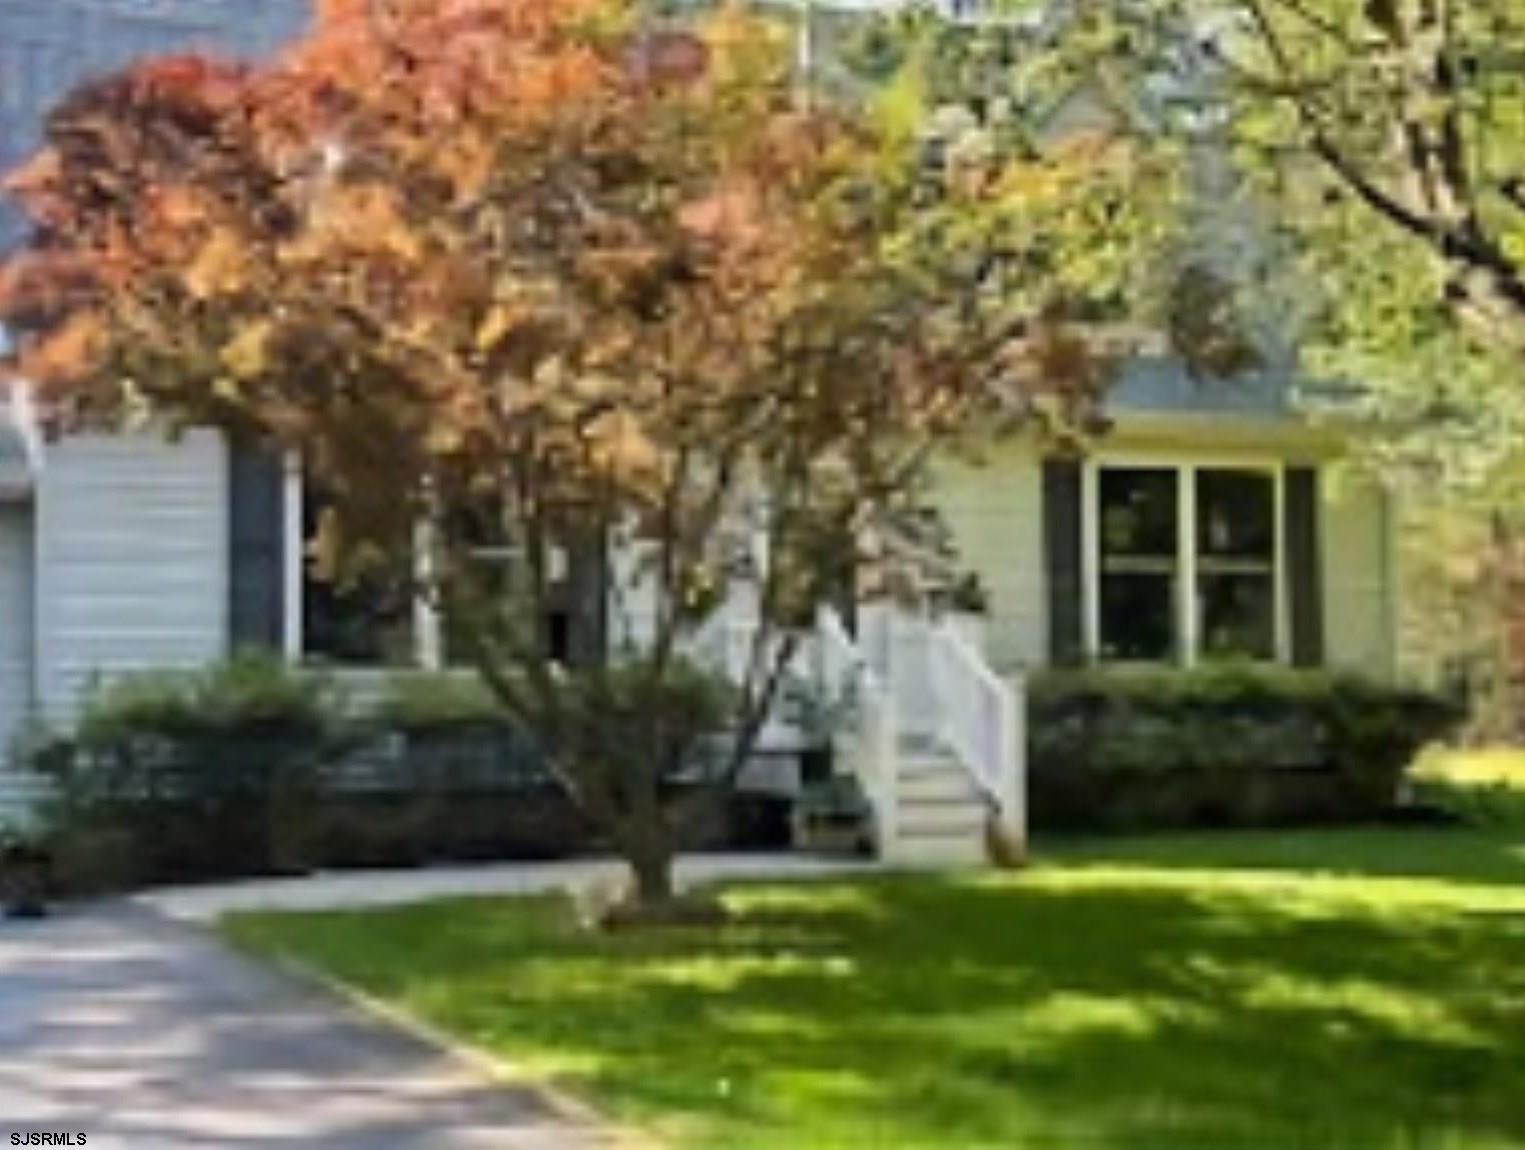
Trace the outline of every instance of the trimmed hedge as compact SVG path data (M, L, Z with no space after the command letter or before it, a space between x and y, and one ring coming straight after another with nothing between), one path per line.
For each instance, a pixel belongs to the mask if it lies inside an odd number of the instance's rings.
M1041 673L1028 682L1030 813L1035 827L1055 829L1273 825L1367 820L1388 815L1398 797L1403 773L1419 749L1454 728L1462 716L1459 708L1432 694L1345 675L1228 664L1192 670L1098 669Z
M33 769L49 775L54 785L43 817L60 884L71 893L116 890L155 884L346 867L562 857L600 846L593 828L488 692L472 676L399 674L373 706L360 709L333 680L265 657L241 657L203 671L139 676L119 680L90 698L73 732L37 739L26 755ZM737 795L696 833L699 847L777 845L787 824L787 804L761 796Z
M39 740L29 755L34 767L52 777L52 796L44 813L61 875L69 887L108 889L135 883L277 872L301 868L299 843L318 790L321 766L351 744L340 696L327 679L293 677L277 661L240 658L197 673L155 673L121 679L89 700L73 733Z

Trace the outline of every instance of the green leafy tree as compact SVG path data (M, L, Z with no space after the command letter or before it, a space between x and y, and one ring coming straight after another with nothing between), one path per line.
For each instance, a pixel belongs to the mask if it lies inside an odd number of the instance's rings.
M1053 253L1074 223L1070 199L1092 154L1013 162L986 154L926 154L923 137L851 106L799 100L787 36L767 22L728 8L684 31L652 20L638 6L597 0L330 0L310 36L268 66L250 69L195 58L156 61L82 89L51 118L46 147L13 182L36 225L32 244L0 272L0 313L22 333L15 356L61 423L118 422L140 411L181 424L212 423L300 455L332 500L315 559L335 571L380 573L443 605L496 698L539 744L551 769L631 864L642 902L664 904L692 802L674 782L699 771L720 794L740 773L819 604L836 596L844 559L912 523L924 461L970 427L1084 424L1102 374L1086 345L1047 314ZM583 555L610 607L610 660L562 660L544 626L565 555ZM750 599L755 624L720 680L706 659L724 603ZM482 563L484 550L515 553L507 567Z
M1131 142L1157 178L1122 189L1136 221L1132 287L1118 297L1135 320L1162 333L1192 368L1225 381L1267 364L1291 372L1311 413L1364 425L1362 460L1402 485L1416 514L1410 528L1411 603L1426 605L1407 634L1426 662L1487 661L1492 698L1512 695L1519 662L1502 639L1519 615L1518 596L1507 588L1520 550L1525 343L1525 6L1508 0L1102 0L1079 4L1015 1L994 7L1012 18L970 29L916 15L873 20L851 42L861 71L891 78L917 63L941 102L969 108L1015 149L1033 149L1055 133L1085 131Z

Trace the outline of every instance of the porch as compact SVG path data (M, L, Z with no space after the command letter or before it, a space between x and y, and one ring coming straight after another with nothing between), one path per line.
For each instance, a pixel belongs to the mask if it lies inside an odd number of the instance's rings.
M975 865L989 860L992 839L1014 858L1025 854L1027 837L1025 705L1022 679L999 675L983 653L980 621L974 617L913 611L886 604L860 605L853 629L834 608L820 609L814 631L798 652L793 672L811 686L821 704L840 717L828 731L836 772L857 780L870 806L873 853L884 862L907 866ZM744 610L722 610L692 645L694 658L736 682L743 681L753 654L756 626ZM783 719L775 719L764 732L763 745L798 736Z

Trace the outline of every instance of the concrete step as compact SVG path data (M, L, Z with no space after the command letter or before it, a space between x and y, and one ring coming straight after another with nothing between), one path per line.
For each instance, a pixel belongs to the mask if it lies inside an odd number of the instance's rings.
M988 862L985 841L987 805L970 775L942 743L927 736L902 736L897 748L896 787L898 810L892 845L883 859L892 865L931 869L976 867Z
M957 760L945 751L931 751L915 755L901 755L896 762L897 770L900 775L964 774L964 770Z
M915 773L956 772L961 774L968 773L953 751L947 748L933 748L913 753L901 753L897 758L897 766L902 772Z
M897 742L898 753L902 759L945 754L945 750L941 742L936 736L921 734L901 734Z
M946 803L955 802L980 802L980 796L967 774L961 770L909 774L902 772L897 779L897 796L902 803L926 802Z
M897 833L902 837L921 835L948 837L967 835L982 839L986 814L983 805L971 802L954 804L904 803L900 806Z
M894 844L885 861L902 866L935 868L980 866L987 861L983 835L963 834L949 835L903 834Z

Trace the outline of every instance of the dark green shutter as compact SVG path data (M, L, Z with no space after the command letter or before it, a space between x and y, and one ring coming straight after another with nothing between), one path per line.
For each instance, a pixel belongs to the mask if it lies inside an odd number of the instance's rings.
M1045 563L1047 576L1050 659L1054 666L1076 665L1084 661L1082 577L1082 530L1081 525L1082 471L1079 459L1054 457L1044 461L1043 472Z
M602 533L589 532L571 548L568 592L570 613L569 660L576 666L597 666L605 660L607 640L606 608L609 590L607 582L607 541Z
M1290 633L1292 662L1297 667L1321 667L1324 661L1324 639L1322 585L1319 546L1319 486L1317 469L1310 467L1290 467L1285 476L1286 535Z
M278 651L282 648L284 624L284 469L279 455L248 443L234 443L229 452L229 524L230 532L229 625L230 647L235 650L252 648Z

